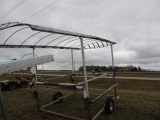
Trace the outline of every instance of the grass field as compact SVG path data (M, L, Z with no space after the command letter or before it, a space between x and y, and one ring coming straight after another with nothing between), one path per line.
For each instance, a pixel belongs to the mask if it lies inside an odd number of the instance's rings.
M117 92L120 97L121 98L117 101L114 113L111 115L106 115L104 111L97 120L160 120L160 81L156 81L134 80L125 80L117 79L118 84ZM4 91L3 93L3 97L7 112L8 118L10 120L46 120L44 119L51 120L64 120L62 118L41 112L37 112L36 101L32 97L28 89L14 89L16 90L8 91ZM83 102L83 98L82 94L76 94L66 99L64 99L62 104L54 105L55 106L52 105L46 109L51 110L64 113L69 115L73 115L82 118L84 114L83 113L84 106ZM96 81L94 81L89 84L90 92L95 93L101 93L112 84L110 79L99 79ZM92 117L103 105L106 98L102 98L102 100L101 100L92 107L91 113ZM41 95L41 104L47 103L47 102L51 101L51 98L54 91L51 91L46 94ZM139 75L153 77L156 74L158 78L160 75L156 73L153 74L149 74L144 73ZM63 95L64 94L71 92L67 90L62 90ZM61 82L65 81L66 83L67 79L61 79L56 81L56 82L61 81ZM81 78L76 77L75 79L76 81L80 81L83 79ZM133 75L136 75L136 73L130 73L128 76ZM2 118L1 111L0 113L0 119ZM91 96L92 99L96 96ZM127 77L127 73L125 75ZM119 74L122 75L124 74Z

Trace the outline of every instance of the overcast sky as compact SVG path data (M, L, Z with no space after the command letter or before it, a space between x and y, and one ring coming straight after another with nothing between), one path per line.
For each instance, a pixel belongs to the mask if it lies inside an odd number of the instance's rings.
M160 0L60 0L51 6L32 17L28 19L27 18L46 7L54 2L54 0L24 0L24 2L12 12L1 19L8 12L17 4L23 0L0 0L0 24L8 22L22 22L44 26L58 29L65 30L87 34L96 36L108 39L117 42L117 44L113 46L114 50L115 65L123 66L130 65L140 66L141 68L150 69L160 70L160 26L159 22L160 18ZM71 69L71 50L41 49L36 49L35 53L39 56L51 54L54 56L55 61L49 64L45 64L45 69ZM86 65L111 65L111 60L110 47L103 48L94 50L86 50L85 53L86 61ZM20 59L24 55L33 51L30 49L4 49L0 48L0 61L10 60L14 58ZM81 51L74 51L74 57L76 68L82 65L81 56ZM0 32L0 45L5 41L6 33ZM16 40L12 41L16 44Z

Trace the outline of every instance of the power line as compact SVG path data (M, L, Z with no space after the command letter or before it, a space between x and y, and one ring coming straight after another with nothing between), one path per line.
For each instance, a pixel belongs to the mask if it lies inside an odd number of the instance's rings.
M37 12L25 19L20 22L23 22L31 18L44 10L56 3L60 1L61 0L58 0L54 2L44 8ZM7 31L5 31L0 34L3 34ZM24 2L26 0L21 0ZM21 4L22 4L22 3L21 2ZM1 20L1 19L0 18L0 20Z
M16 4L16 5L6 12L0 17L0 21L4 18L9 14L15 10L17 8L23 3L24 3L25 0L21 0L20 2Z
M54 2L44 8L30 16L22 21L20 22L23 22L31 18L44 10L48 8L54 4L60 1L61 0L58 0Z

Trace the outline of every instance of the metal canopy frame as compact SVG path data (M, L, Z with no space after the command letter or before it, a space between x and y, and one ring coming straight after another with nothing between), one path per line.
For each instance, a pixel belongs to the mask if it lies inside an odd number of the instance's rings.
M74 94L76 89L81 90L83 94L85 107L85 120L94 120L103 112L104 108L104 105L103 108L92 118L91 119L90 112L90 105L96 102L102 97L107 94L110 90L114 88L114 98L118 97L117 96L116 89L117 84L115 80L114 67L113 46L113 45L117 43L106 39L90 35L61 30L40 26L25 23L13 22L8 22L10 23L0 24L0 32L3 31L8 31L13 28L18 28L12 32L4 41L3 43L0 43L0 48L32 48L33 50L33 54L36 48L43 48L64 49L71 49L72 69L72 75L74 75L74 63L73 50L81 50L82 55L83 67L84 77L84 81L76 84L74 83L65 83L51 84L47 84L43 82L38 82L35 80L32 85L41 85L60 86L64 86L72 89L72 91L74 87L74 92L50 103L46 105L41 107L37 104L37 106L39 110L57 115L71 119L80 119L70 116L64 115L60 113L57 113L45 110L44 108L49 105L54 104L61 99L69 96L73 94ZM98 48L107 47L107 46L111 46L112 65L113 69L113 74L107 74L88 80L87 79L87 75L85 61L85 54L84 50L87 49L94 49ZM91 101L90 99L88 87L88 82L90 82L99 78L103 77L104 76L112 76L113 78L113 86L112 86L94 100ZM31 34L26 38L22 40L20 44L15 44L9 43L11 38L21 32L27 30L27 29L31 29ZM43 33L44 34L43 37L39 37L38 40L34 40L34 38ZM26 44L26 42L32 39L32 43L30 44ZM50 40L46 42L46 38ZM43 45L38 43L43 42ZM38 103L38 97L37 99L37 103ZM49 37L53 37L52 39ZM53 36L56 35L56 37Z
M80 50L81 48L80 46L81 44L79 40L79 38L83 38L84 44L85 44L84 49L93 49L98 48L105 47L111 44L116 44L115 42L102 38L94 36L78 33L68 31L60 30L52 28L39 26L25 23L13 22L8 22L10 23L0 24L0 31L7 29L17 28L13 33L8 36L3 43L0 43L0 48L45 48L64 49L69 49ZM31 29L31 31L39 31L37 32L33 34L33 33L23 40L22 41L20 44L13 45L13 44L8 43L11 38L21 32L27 30L27 29ZM30 44L25 44L27 41L32 39L38 35L44 33L51 33L45 35L37 41L36 41L29 45ZM45 39L55 35L61 35L57 37L53 39L52 39L48 42L47 42L42 45L38 45L38 43L42 41L45 42ZM55 42L57 43L54 43ZM54 45L51 45L52 44Z

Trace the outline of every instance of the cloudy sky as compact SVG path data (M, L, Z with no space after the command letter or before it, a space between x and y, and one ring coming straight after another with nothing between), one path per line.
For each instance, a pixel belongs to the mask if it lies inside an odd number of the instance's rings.
M44 26L64 30L82 33L96 36L108 39L118 43L114 46L114 51L115 65L123 66L130 65L140 66L142 68L149 69L160 70L160 26L159 22L160 18L160 0L58 0L60 1L52 0L0 0L0 24L8 22L22 22ZM71 50L44 49L36 49L35 52L38 56L52 54L54 57L55 61L51 63L45 65L45 69L71 69ZM93 50L85 50L86 61L86 65L111 65L111 60L110 47ZM20 59L24 55L33 51L30 49L4 49L0 48L0 61L10 60L14 58ZM74 57L76 68L82 65L81 55L81 51L74 51ZM4 42L7 34L0 30L0 45ZM20 4L15 10L14 8L18 3ZM47 6L50 6L46 9L43 9ZM13 41L16 44L15 38ZM13 33L9 30L10 34Z

